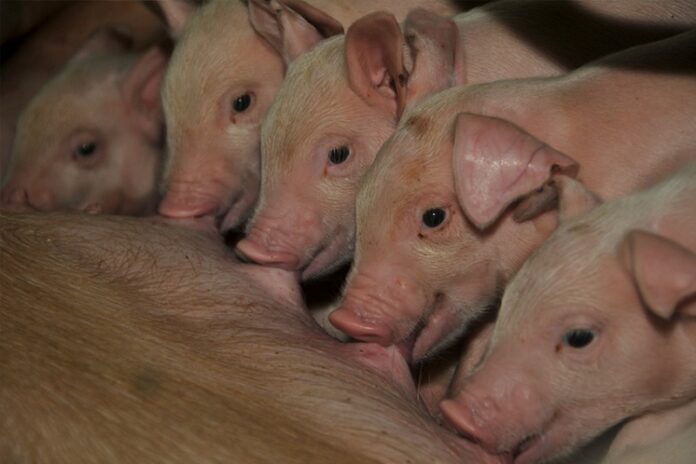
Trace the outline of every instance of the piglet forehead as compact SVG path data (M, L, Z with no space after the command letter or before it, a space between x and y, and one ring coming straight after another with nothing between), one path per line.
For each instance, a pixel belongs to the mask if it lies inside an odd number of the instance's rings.
M279 163L285 165L289 160L288 155L298 146L306 142L310 136L314 139L318 138L317 129L322 126L332 127L330 123L343 115L345 97L350 91L344 75L344 66L339 51L342 46L343 36L327 39L296 59L291 63L262 124L261 135L262 156L274 164Z

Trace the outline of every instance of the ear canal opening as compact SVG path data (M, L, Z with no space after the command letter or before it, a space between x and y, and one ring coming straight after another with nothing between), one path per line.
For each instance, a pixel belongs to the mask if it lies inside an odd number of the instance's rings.
M533 192L521 198L512 204L513 212L512 216L514 221L519 223L528 221L540 215L558 208L559 202L558 190L552 179Z

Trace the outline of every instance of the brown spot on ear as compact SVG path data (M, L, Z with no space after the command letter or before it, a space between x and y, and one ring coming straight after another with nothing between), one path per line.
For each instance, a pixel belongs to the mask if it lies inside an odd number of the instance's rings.
M430 123L429 119L423 116L418 115L414 115L407 120L405 124L405 128L413 133L419 139L424 137L426 133L430 130Z

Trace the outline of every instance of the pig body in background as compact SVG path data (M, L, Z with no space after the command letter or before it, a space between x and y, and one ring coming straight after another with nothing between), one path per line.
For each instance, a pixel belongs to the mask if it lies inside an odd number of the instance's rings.
M1 2L2 35L13 33L24 34L30 31L27 36L13 39L19 44L11 51L7 43L3 44L2 66L0 70L0 152L0 179L5 177L11 154L18 117L35 94L49 81L92 34L104 28L116 28L124 31L132 38L133 51L142 51L164 35L164 29L154 16L137 0L123 0L118 2L86 1ZM39 16L45 10L54 13L38 25Z
M419 105L405 115L395 135L385 144L364 181L357 202L357 249L342 307L330 317L335 326L356 338L387 344L402 342L417 334L413 355L417 359L456 338L487 307L495 304L497 294L527 258L556 227L558 215L552 206L553 189L546 188L509 208L510 203L544 185L552 172L572 174L579 169L579 179L604 198L615 197L650 185L694 158L696 151L696 84L693 48L696 33L692 32L620 53L558 78L510 81L445 91Z
M94 462L152 462L327 463L385 462L494 463L499 461L436 425L416 404L408 367L396 349L367 344L344 345L325 335L304 312L295 278L282 270L237 264L214 230L195 231L156 222L152 219L59 214L5 215L0 219L0 316L0 462L71 463L87 459Z
M495 2L457 16L455 22L416 10L405 20L403 36L395 19L383 13L366 17L352 25L345 37L328 40L293 63L263 124L261 145L263 173L261 191L247 239L239 243L239 252L257 263L301 271L304 279L321 275L353 258L355 225L354 206L359 182L372 163L380 146L391 134L402 111L425 95L451 86L525 77L557 75L612 52L672 35L696 21L696 5L681 1L669 2L511 2Z
M612 426L626 420L609 450L610 457L661 442L664 438L696 424L696 233L696 163L650 190L609 202L590 211L597 199L576 182L567 178L559 180L559 208L564 220L558 229L523 266L505 290L497 323L483 361L464 381L458 392L440 406L446 417L460 430L492 451L518 454L516 462L529 463L564 454Z
M443 14L452 14L457 10L445 0L353 0L349 1L313 0L308 3L298 0L249 1L233 0L212 0L195 13L193 8L185 3L162 2L162 7L169 12L170 22L179 38L165 82L163 100L168 130L168 154L164 177L165 196L160 207L160 214L177 218L208 216L218 217L223 233L247 218L256 199L259 185L259 150L260 124L283 78L287 63L326 37L339 34L354 20L366 13L380 9L389 10L401 18L414 6L423 6Z
M160 83L167 61L166 53L157 45L141 55L126 53L122 37L116 32L105 30L88 39L61 73L49 82L30 102L19 119L10 167L2 191L2 204L12 207L27 207L42 211L61 210L77 210L90 212L137 215L155 212L158 198L157 185L162 157L163 120L159 100Z

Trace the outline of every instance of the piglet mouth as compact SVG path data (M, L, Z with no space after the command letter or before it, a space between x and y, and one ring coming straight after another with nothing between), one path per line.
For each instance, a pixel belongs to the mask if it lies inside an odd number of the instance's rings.
M343 235L340 230L332 232L332 239L327 243L323 243L313 252L311 257L302 265L302 279L307 280L315 278L319 276L327 274L345 264L346 260L341 254L340 250L343 242ZM346 253L352 254L352 250L346 250Z
M232 198L227 202L227 206L218 212L216 219L217 224L221 234L224 235L231 231L237 230L244 231L242 227L246 221L246 218L240 217L243 212L243 196L238 195Z
M513 449L512 455L514 459L514 464L523 464L536 461L537 458L532 455L536 454L535 450L541 442L542 438L540 433L529 435L519 442Z

